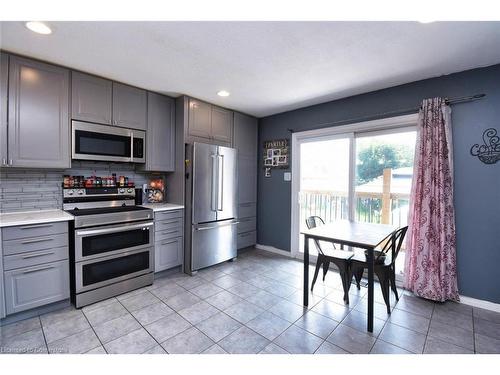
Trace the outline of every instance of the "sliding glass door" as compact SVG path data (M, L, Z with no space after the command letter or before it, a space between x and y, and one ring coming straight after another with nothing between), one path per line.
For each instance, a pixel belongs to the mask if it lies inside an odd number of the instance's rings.
M413 172L413 160L416 137L415 128L406 126L380 131L373 131L369 128L347 133L306 136L295 140L295 149L297 153L293 167L294 181L292 192L297 200L297 207L292 209L292 225L297 225L292 231L292 250L298 257L303 251L303 237L299 233L306 228L305 221L308 216L319 216L326 223L343 219L400 226L407 225L408 206ZM398 260L398 272L403 272L404 252ZM311 255L315 252L314 245L311 249Z
M310 216L319 216L326 223L341 219L351 219L349 193L352 189L351 178L352 173L351 162L352 134L342 134L335 137L329 137L329 139L322 139L305 141L300 143L300 166L299 215L300 231L306 229L305 219ZM303 239L301 235L299 252L303 252ZM316 250L312 245L310 254L315 254Z

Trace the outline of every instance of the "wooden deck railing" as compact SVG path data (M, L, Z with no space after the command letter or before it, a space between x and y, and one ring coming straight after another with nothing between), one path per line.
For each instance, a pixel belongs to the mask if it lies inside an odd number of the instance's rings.
M392 224L402 226L407 224L407 212L409 201L409 194L394 193L390 191L391 187L391 170L387 168L384 172L383 192L355 192L356 206L355 215L355 219L359 221L388 224ZM301 221L303 222L306 217L314 215L320 216L327 222L348 218L348 201L347 192L312 190L306 190L300 192L300 199Z
M355 193L356 203L355 217L357 221L392 224L400 226L406 225L407 221L406 212L409 201L409 194L391 194L385 198L382 193L368 192ZM303 191L301 194L301 219L305 220L306 217L313 215L322 217L327 222L348 218L348 201L346 193L319 191ZM384 205L384 199L388 199L389 203Z

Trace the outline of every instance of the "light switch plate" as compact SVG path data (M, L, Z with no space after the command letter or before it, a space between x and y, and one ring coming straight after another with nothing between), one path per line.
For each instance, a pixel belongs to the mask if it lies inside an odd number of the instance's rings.
M284 172L284 181L291 181L291 172Z

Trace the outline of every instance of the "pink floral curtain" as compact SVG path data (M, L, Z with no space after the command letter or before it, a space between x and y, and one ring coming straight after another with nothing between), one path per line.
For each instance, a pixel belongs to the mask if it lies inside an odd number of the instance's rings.
M453 171L452 150L451 111L443 98L424 99L419 115L417 143L415 152L414 173L410 201L409 224L406 247L407 251L405 262L405 287L418 296L437 301L453 300L458 301L459 297L457 285L456 267L455 222L453 199Z

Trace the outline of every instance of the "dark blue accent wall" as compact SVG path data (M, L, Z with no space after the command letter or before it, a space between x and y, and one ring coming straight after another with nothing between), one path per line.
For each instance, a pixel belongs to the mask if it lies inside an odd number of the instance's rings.
M483 93L487 95L483 100L452 105L452 117L455 171L455 193L458 277L460 295L500 303L500 161L493 165L485 165L469 154L472 144L480 142L483 131L493 126L500 134L500 64L411 83L274 115L260 119L259 124L258 223L258 243L290 251L291 209L291 183L283 180L283 170L273 170L271 177L265 179L262 164L262 141L292 137L286 129L291 128L296 131L310 129L319 125L361 117L370 117L380 113L415 107L425 98L440 96L451 98Z

